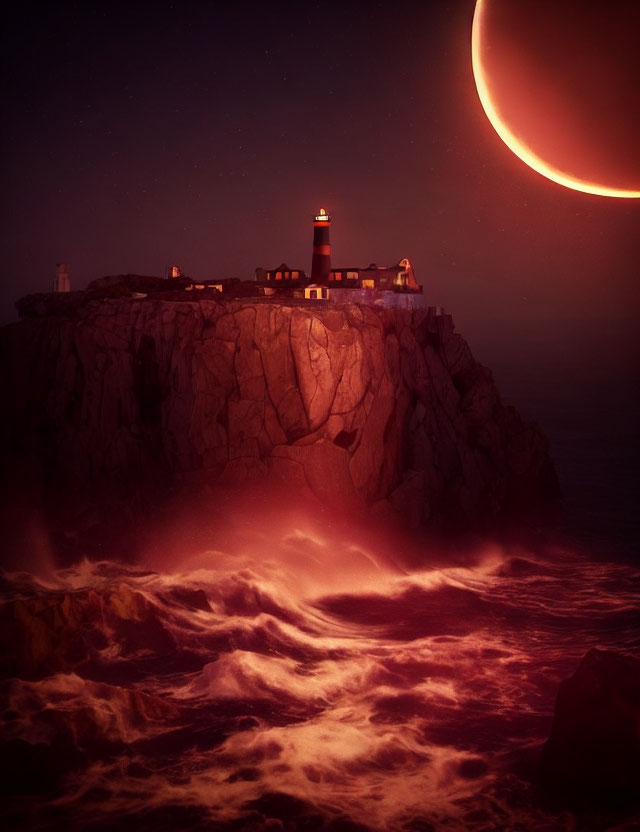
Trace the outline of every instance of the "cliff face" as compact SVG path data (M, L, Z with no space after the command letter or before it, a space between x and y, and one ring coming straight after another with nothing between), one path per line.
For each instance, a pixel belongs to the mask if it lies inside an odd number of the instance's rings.
M311 492L328 506L359 506L401 515L411 525L453 522L462 524L539 501L553 489L555 477L544 437L501 402L489 370L477 363L449 317L430 312L257 299L189 302L126 298L90 302L68 313L29 318L4 328L0 335L6 423L3 428L9 487L26 479L44 502L56 499L67 507L116 500L132 505L159 501L164 490L195 482L225 487L260 481L283 484L297 494Z

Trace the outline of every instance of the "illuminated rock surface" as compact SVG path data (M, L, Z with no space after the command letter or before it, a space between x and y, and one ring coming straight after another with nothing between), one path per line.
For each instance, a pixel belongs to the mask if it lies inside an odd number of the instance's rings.
M426 312L258 299L190 302L117 299L51 306L43 298L27 307L30 317L4 328L1 337L6 408L3 435L8 451L10 489L16 488L24 475L67 528L67 536L83 536L91 526L104 545L115 525L105 520L105 505L119 516L119 527L132 524L173 489L206 485L226 488L264 480L298 494L313 493L325 506L372 510L378 515L398 514L410 525L466 526L539 503L554 493L555 477L545 440L534 426L524 424L514 409L502 405L490 372L475 361L464 339L454 331L451 317Z

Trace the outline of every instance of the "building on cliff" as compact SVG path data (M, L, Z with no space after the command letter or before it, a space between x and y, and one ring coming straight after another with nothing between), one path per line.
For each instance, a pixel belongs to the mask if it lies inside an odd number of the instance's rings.
M70 292L70 280L66 263L56 263L56 275L53 281L53 293L66 293Z
M291 285L295 282L298 283L307 282L307 277L305 271L301 269L292 269L284 262L274 269L266 270L262 268L255 268L256 280L260 283L265 283L273 284L279 282L283 285Z
M294 296L316 299L331 299L335 301L351 301L393 306L424 306L421 287L417 282L413 268L408 258L403 258L396 264L389 266L379 266L373 263L366 267L332 267L330 233L331 217L322 207L313 219L313 247L311 277L307 278L303 269L292 269L284 262L274 269L256 268L256 281L272 294L274 290L294 288ZM391 295L402 294L406 296L403 301ZM309 291L320 287L326 287L327 291Z
M311 283L304 287L304 297L307 299L329 300L329 291L328 287L315 283Z
M284 262L272 269L257 268L255 280L242 280L236 277L195 280L184 274L180 266L173 264L167 267L164 278L129 274L108 276L91 281L85 291L92 296L106 297L127 296L139 299L149 296L159 299L163 292L167 300L173 292L190 292L192 300L220 299L221 295L231 298L284 298L406 308L422 308L426 306L421 286L417 282L413 268L407 257L390 266L379 266L373 263L365 267L333 267L331 263L330 216L323 208L313 218L313 252L310 276L301 268L291 268ZM59 263L53 285L53 293L70 293L70 284L66 264ZM26 301L22 305L25 309L37 301Z

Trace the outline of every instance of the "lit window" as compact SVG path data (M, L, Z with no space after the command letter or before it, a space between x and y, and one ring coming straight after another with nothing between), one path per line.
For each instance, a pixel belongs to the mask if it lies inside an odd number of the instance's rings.
M341 272L337 272L333 273L334 280L341 281L342 279L342 273Z
M374 280L372 279L363 279L362 282L362 287L365 288L369 288L373 289L374 287Z
M299 272L297 271L292 271L291 274L291 279L295 280L299 278Z
M275 279L278 280L282 280L282 272L278 271L277 273L276 271Z

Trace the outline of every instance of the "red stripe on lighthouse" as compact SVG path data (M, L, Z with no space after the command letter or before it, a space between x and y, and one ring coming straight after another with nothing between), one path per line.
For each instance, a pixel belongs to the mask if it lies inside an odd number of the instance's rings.
M323 255L331 255L331 245L313 245L313 253Z

